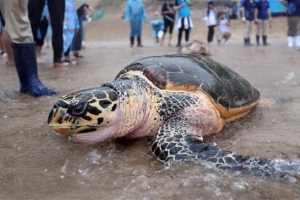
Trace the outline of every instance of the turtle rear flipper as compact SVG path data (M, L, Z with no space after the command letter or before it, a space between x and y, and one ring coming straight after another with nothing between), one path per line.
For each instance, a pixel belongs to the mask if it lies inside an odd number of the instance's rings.
M239 173L253 175L264 178L269 178L279 180L286 180L289 178L289 174L300 174L300 163L296 161L294 162L290 162L275 160L271 160L264 158L255 158L247 156L242 156L230 151L219 149L216 145L202 142L202 137L189 134L189 129L186 127L182 127L182 125L179 121L171 119L164 124L155 135L152 145L152 151L156 158L165 164L174 161L188 161L199 162L215 168L228 171L239 172Z

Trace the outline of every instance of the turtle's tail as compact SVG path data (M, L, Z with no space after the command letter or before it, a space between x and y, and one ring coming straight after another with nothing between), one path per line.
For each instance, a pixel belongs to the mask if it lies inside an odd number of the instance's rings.
M198 152L196 156L198 160L207 165L228 171L239 172L243 174L248 174L258 176L264 178L268 178L280 180L286 180L289 178L289 174L296 174L300 175L300 161L286 161L278 159L273 160L264 158L255 158L248 156L242 156L237 154L230 151L222 150L218 148L215 144L207 144L206 148L203 149L202 152Z

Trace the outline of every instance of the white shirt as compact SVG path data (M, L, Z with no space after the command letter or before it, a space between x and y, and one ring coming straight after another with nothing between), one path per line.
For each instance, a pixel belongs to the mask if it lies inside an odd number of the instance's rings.
M207 17L206 24L207 26L216 25L216 19L214 11L212 9L208 9L207 12Z
M219 25L218 29L219 33L223 34L227 32L228 32L229 28L228 27L228 19L225 18L219 21Z

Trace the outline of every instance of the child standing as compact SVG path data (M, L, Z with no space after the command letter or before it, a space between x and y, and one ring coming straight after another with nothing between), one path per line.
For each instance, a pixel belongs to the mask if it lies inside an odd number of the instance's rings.
M226 14L223 12L222 12L219 19L218 24L218 37L217 39L218 43L222 43L221 42L223 38L225 40L225 44L227 44L228 39L230 38L231 34L229 30L230 23L228 19L226 18Z
M216 19L215 14L213 8L214 8L214 4L212 1L208 3L207 17L206 24L208 28L208 34L207 41L208 39L208 44L212 42L213 40L214 32L214 28L216 24Z
M167 32L169 29L169 46L171 46L171 42L173 29L175 20L175 14L174 5L175 4L171 3L171 0L167 0L166 3L163 4L162 8L162 12L161 12L163 16L164 24L164 32L163 36L161 40L161 45L163 45L164 39Z
M177 10L178 16L176 28L178 31L178 42L176 46L179 47L181 46L181 42L182 36L183 31L185 31L185 41L187 42L189 41L189 37L191 30L193 27L193 25L191 17L190 18L191 12L190 7L191 5L190 0L175 0L175 4L174 8L176 12Z

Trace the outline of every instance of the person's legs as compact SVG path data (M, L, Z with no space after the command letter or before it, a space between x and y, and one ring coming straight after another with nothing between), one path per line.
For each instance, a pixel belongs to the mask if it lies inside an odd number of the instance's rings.
M0 37L0 51L4 51L2 43L2 32L1 30Z
M214 27L215 26L208 26L208 35L207 39L208 43L211 43L213 41Z
M253 21L249 21L249 32L248 41L248 45L250 46L254 45L251 43L250 35L251 36L252 29L253 23Z
M137 32L137 46L139 47L143 47L141 39L142 35L142 21L141 20L136 23L138 23Z
M300 51L300 16L297 16L297 27L295 40L297 49Z
M132 19L130 22L130 46L133 47L134 45L134 37L135 35L134 30L135 26L134 28L134 22Z
M189 38L190 28L186 29L185 30L185 41L188 42L189 40Z
M48 24L48 20L44 17L41 21L38 31L39 32L37 38L35 42L36 42L36 51L37 59L40 59L42 57L41 54L42 48L44 44L45 37L47 32Z
M87 20L83 20L82 24L83 28L83 32L82 43L82 48L84 49L86 46L86 31L88 23L88 21Z
M163 31L164 33L161 39L161 46L163 46L164 40L169 26L168 21L169 20L164 19L164 30Z
M45 4L45 0L29 0L28 3L28 16L29 18L32 31L32 34L35 42L37 42L38 38L37 36L38 30L40 26L41 22L41 17Z
M56 95L55 91L47 88L42 84L38 78L36 57L35 52L35 43L34 43L29 20L28 15L27 4L28 6L28 0L10 0L8 1L4 0L0 2L0 8L2 12L6 25L5 31L7 32L10 39L13 51L14 59L17 71L21 85L20 92L27 93L34 96L39 96L46 95L51 96Z
M223 34L219 31L217 35L217 41L220 45L221 44L222 38L226 37L223 35L225 34Z
M4 51L2 43L2 34L3 30L2 21L2 15L0 10L0 52L1 50L0 54L2 54L3 51L4 53Z
M231 33L229 32L226 32L224 35L225 43L226 45L228 40L231 36Z
M133 47L134 45L134 36L131 36L130 39L130 46Z
M297 21L297 17L295 16L291 16L293 17L287 17L288 29L287 36L288 36L287 40L288 38L288 47L293 47L294 45L294 37L296 36L297 30L297 25L298 27Z
M252 28L252 26L253 22L248 20L246 20L245 28L245 32L244 37L245 46L252 46L251 42L250 41L250 36Z
M65 1L63 0L48 0L48 4L51 21L52 31L53 29L52 42L54 56L53 60L54 64L54 67L60 69L66 69L61 67L61 58L63 51L63 26L65 7Z
M48 24L47 30L45 38L46 46L46 48L50 48L50 46L52 35L52 28L50 24Z
M178 41L176 46L179 47L181 46L181 42L182 36L183 28L180 28L178 31Z
M260 34L262 26L262 21L264 20L258 20L258 23L256 27L256 41L257 45L260 45Z
M14 66L14 60L12 48L11 46L9 37L6 31L4 30L6 29L4 26L2 37L2 42L4 51L7 53L7 66Z
M245 23L244 36L244 45L247 46L248 46L249 31L249 22L247 19Z
M174 22L171 22L170 26L169 27L169 44L167 45L171 46L172 35L174 27Z
M181 25L179 29L178 30L178 42L176 46L179 47L181 46L182 32L183 34L184 26L184 18L182 18L181 21Z
M78 16L79 24L79 29L75 34L73 40L73 53L75 57L80 58L78 57L83 57L80 53L80 52L82 49L82 38L83 34L82 23L82 17L80 16Z
M168 46L171 46L172 34L171 32L169 35L169 41Z
M266 46L270 45L267 41L267 30L268 20L261 20L262 26L262 31L263 45Z

